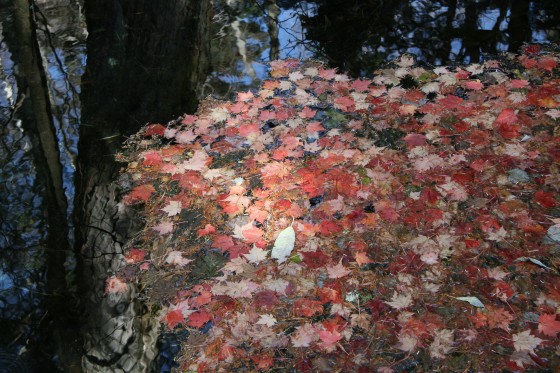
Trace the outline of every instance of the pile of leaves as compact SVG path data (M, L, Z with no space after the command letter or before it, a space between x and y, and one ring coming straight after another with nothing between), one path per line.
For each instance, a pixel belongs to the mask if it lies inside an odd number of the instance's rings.
M289 60L271 62L270 77L258 90L238 93L236 102L203 101L196 115L187 115L166 125L150 124L131 139L121 159L129 162L121 182L131 184L123 199L123 208L136 208L146 221L146 227L129 245L125 258L129 265L107 280L107 292L118 292L137 282L147 305L166 328L183 334L180 371L345 371L368 372L435 371L511 371L560 369L560 207L560 85L557 56L530 45L523 54L459 68L440 67L430 70L415 66L412 58L404 55L393 67L378 71L373 79L351 79L318 63Z

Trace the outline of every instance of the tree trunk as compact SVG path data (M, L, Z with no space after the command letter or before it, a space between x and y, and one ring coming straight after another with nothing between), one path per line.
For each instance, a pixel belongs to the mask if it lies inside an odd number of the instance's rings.
M19 97L29 97L24 104L28 119L23 121L26 130L36 137L34 160L45 190L48 229L46 257L48 294L47 303L48 318L44 323L46 333L54 341L56 352L60 358L60 363L66 372L80 372L79 357L81 353L79 337L77 330L68 308L70 301L66 279L65 261L69 250L68 232L67 201L63 186L63 176L56 130L52 120L51 107L46 77L38 44L32 9L33 3L27 0L14 0L15 25L17 41L17 61L21 69L18 79L18 85L23 93Z
M85 6L88 29L88 64L83 79L81 99L83 110L80 138L75 216L77 247L81 254L81 283L87 307L90 311L85 333L86 344L85 369L90 372L132 371L137 372L150 371L157 353L156 348L159 326L153 315L146 314L136 296L137 290L131 287L126 294L104 296L105 280L123 264L123 245L142 225L131 211L119 209L119 187L116 182L120 165L114 161L114 155L119 149L125 137L135 132L147 122L166 121L196 108L198 84L204 81L208 63L211 5L209 1L171 0L163 2L144 0L86 0Z

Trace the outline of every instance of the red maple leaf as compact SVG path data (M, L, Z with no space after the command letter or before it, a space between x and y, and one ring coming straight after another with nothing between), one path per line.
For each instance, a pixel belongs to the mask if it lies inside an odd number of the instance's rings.
M125 261L130 264L139 262L143 261L146 255L146 251L139 249L131 249L127 255L125 257Z
M201 237L210 234L215 233L216 231L215 227L210 224L206 224L207 225L203 228L201 229L198 229L197 234L198 232L198 237Z
M274 291L270 290L266 290L257 293L253 295L254 301L254 305L258 307L261 307L265 309L272 309L279 301Z
M208 291L204 290L200 290L200 295L194 298L193 301L193 305L197 307L199 307L210 302L212 298L212 293Z
M404 138L404 140L409 148L413 148L417 146L422 146L426 145L426 138L424 135L416 133L408 133Z
M256 365L259 370L267 370L273 366L274 365L274 361L273 357L269 354L263 353L264 354L254 355L251 358Z
M557 315L553 314L542 314L539 318L539 323L538 328L539 332L551 337L555 337L560 331L560 321L557 320Z
M182 312L179 308L175 310L169 311L165 316L163 320L171 330L174 328L179 324L184 322L184 317Z
M143 155L144 160L143 163L145 166L158 167L160 166L163 160L161 155L156 150L152 150L152 151L145 152Z
M252 227L243 231L243 237L250 243L254 243L260 240L264 233L264 231L256 227Z
M204 324L212 319L211 315L205 310L203 309L199 311L191 314L190 314L188 318L188 322L187 325L196 328L200 328L205 325Z
M296 300L294 304L294 315L299 316L310 317L314 315L323 313L323 307L321 302L312 300L305 298L301 298Z
M463 103L463 99L453 95L447 95L447 96L441 99L439 99L439 103L445 108L450 110L455 109L462 103Z
M150 198L151 194L156 192L156 191L152 184L144 184L134 188L129 194L124 197L123 202L126 204L130 204L141 201L146 202Z
M342 227L341 227L333 221L329 220L325 220L320 223L320 228L319 228L321 233L326 236L335 234L341 231L342 231Z
M342 335L337 331L336 330L331 332L326 330L320 330L319 333L320 338L323 343L323 347L324 347L329 350L335 347L338 342L338 341L342 339Z
M552 193L540 190L535 193L535 201L545 208L550 208L554 207L558 204L557 203L555 199L555 195Z
M552 72L554 68L556 68L558 64L556 60L552 57L544 57L540 59L539 58L537 65L538 68L546 70L550 72Z
M231 236L223 235L218 235L214 240L212 244L212 247L222 249L220 250L225 251L231 248L235 245Z

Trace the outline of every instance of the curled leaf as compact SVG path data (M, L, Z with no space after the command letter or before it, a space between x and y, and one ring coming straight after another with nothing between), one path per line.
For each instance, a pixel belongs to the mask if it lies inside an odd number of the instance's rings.
M453 298L470 303L473 306L480 308L485 308L484 304L476 297L470 296L466 296L468 297L451 297Z

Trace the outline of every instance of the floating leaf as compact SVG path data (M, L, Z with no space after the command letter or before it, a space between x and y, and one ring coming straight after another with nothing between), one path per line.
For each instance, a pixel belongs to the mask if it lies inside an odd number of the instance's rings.
M278 260L279 264L285 262L290 255L294 247L295 243L295 232L292 226L289 226L280 233L275 241L274 246L271 253L271 257Z
M451 297L459 300L464 301L469 303L473 306L481 308L485 308L484 304L476 297L470 296L466 296L468 297Z
M548 269L550 268L544 264L540 261L536 259L529 257L521 257L514 260L514 262L516 262L529 261L543 268Z

